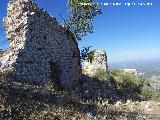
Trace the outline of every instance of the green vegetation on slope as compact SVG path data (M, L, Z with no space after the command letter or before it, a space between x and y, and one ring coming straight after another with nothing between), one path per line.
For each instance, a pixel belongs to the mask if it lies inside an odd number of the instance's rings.
M76 120L87 120L100 119L104 120L109 119L117 119L121 120L128 119L137 119L146 118L146 113L141 112L147 107L145 106L149 104L149 102L132 102L131 98L131 96L135 97L135 93L136 93L146 100L152 99L155 100L159 99L159 95L160 95L158 91L152 91L152 88L145 82L145 78L127 73L123 71L115 70L103 71L105 70L98 69L95 73L96 79L92 81L87 78L86 82L83 79L76 89L64 89L57 91L55 84L49 83L44 86L37 86L24 83L14 82L14 80L8 79L4 80L6 76L1 75L0 86L0 119L16 119L35 120L39 119L44 120L53 120L51 119L60 120L69 120L67 119ZM105 98L105 100L103 96L97 96L102 93L101 89L106 89L107 95L109 97L116 95L114 92L118 93L117 98L119 97L126 98L126 101L122 101L122 99L118 99L114 102L110 102L110 98ZM159 119L160 116L150 114L147 116L151 119ZM154 106L153 105L153 110L156 108L156 110L160 109L158 106L154 107L158 102L152 102ZM87 97L89 94L94 96L99 98L98 99ZM80 95L75 93L75 92L78 87ZM110 89L113 87L118 88L116 89ZM129 97L126 95L130 95ZM87 96L84 95L87 94Z
M153 89L147 81L148 78L139 75L135 75L131 73L126 72L122 70L114 69L116 70L110 70L106 71L100 68L95 72L94 77L95 77L100 80L111 80L111 78L112 78L116 85L118 90L122 93L126 93L128 95L133 96L133 94L137 94L141 96L144 100L148 100L150 99L155 100L159 100L160 98L160 90L157 90Z

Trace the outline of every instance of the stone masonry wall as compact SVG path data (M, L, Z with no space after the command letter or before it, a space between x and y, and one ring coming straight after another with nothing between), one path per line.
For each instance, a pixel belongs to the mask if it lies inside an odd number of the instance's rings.
M63 86L72 86L78 82L80 74L80 68L79 51L77 43L72 33L68 31L63 27L57 23L56 19L50 16L50 14L40 8L30 0L13 0L8 3L7 15L4 19L5 26L6 30L6 34L9 41L10 42L9 49L6 54L4 53L3 57L0 58L2 63L1 70L3 71L8 70L12 72L13 78L24 81L36 83L44 85L43 84L50 80L52 81L56 81L60 82Z
M95 50L94 56L92 62L93 63L88 62L84 62L83 69L82 67L82 72L87 75L92 76L98 68L100 68L104 70L107 70L108 69L107 60L107 56L105 51L103 50Z

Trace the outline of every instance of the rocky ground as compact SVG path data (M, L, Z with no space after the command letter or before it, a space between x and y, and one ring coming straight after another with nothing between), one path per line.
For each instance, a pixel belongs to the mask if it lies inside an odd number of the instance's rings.
M120 101L118 100L114 102L110 102L109 99L101 100L103 99L95 100L91 99L87 99L84 97L79 97L74 94L70 90L56 91L52 90L49 86L42 87L38 86L24 84L16 82L4 81L0 80L0 119L5 120L160 120L160 102L152 101L134 101L130 100L124 101Z

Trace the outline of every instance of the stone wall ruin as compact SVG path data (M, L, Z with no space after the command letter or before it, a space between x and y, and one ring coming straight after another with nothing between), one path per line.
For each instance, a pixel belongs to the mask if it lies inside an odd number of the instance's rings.
M4 71L8 70L11 71L13 78L17 80L30 82L33 83L44 84L49 80L53 81L58 80L64 86L70 87L77 83L79 79L80 75L80 54L77 43L75 39L73 34L64 28L63 26L59 25L55 18L51 17L49 13L41 9L34 3L30 0L11 0L8 4L7 15L4 19L5 26L6 30L6 34L9 41L10 42L9 49L6 53L3 53L3 57L0 58L2 64L1 66L1 70Z
M107 60L107 56L105 51L103 50L95 50L93 58L92 63L88 62L89 61L85 61L82 68L82 72L86 75L93 76L93 75L96 71L99 67L100 68L104 70L107 70L108 69Z

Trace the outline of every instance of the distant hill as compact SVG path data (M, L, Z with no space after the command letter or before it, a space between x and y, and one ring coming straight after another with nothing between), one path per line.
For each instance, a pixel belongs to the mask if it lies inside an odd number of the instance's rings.
M140 72L144 73L145 76L150 76L148 77L153 76L160 76L160 59L144 59L146 60L141 60L129 61L113 63L108 63L109 69L123 69L125 68L136 69Z

